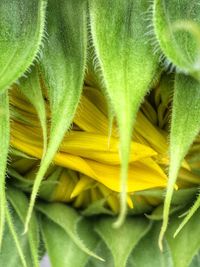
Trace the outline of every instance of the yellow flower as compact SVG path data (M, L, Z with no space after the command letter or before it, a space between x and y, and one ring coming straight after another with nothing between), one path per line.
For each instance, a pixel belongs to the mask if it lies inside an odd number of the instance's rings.
M109 207L115 212L119 212L120 172L119 143L119 138L116 124L114 121L112 126L109 125L108 113L105 99L103 95L98 89L91 85L85 85L82 97L70 131L66 135L57 153L54 158L54 165L49 169L59 169L55 166L63 167L59 175L58 182L47 199L53 201L73 202L74 207L86 207L93 202L105 198ZM170 114L170 95L165 95L163 88L164 78L145 100L138 114L132 138L127 187L128 194L127 201L129 207L133 209L134 205L133 197L135 193L144 190L165 188L167 184L167 168L169 163L168 152L168 143L167 139ZM37 159L41 159L43 154L43 147L42 130L35 110L20 93L16 87L12 92L10 98L10 102L12 109L12 119L11 144L14 148L27 154ZM180 188L191 186L200 182L200 177L191 171L191 167L200 163L196 161L189 164L190 162L184 159L177 184ZM11 165L28 179L34 179L39 164L36 160L24 159L14 156ZM200 144L197 140L188 156L188 160L194 155L195 148L198 148ZM150 204L157 205L160 203L160 199L147 198ZM46 107L49 121L51 118L48 100L46 100ZM46 177L50 176L53 170L50 170ZM110 127L112 128L109 136Z

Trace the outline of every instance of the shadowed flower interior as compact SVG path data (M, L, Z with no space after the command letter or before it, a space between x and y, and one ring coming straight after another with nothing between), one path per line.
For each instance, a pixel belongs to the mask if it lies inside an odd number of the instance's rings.
M71 202L77 208L85 208L98 201L104 200L106 205L115 213L119 212L120 172L119 139L117 127L115 120L110 126L108 115L108 108L104 96L94 83L85 82L83 94L70 131L66 134L52 165L44 178L45 190L42 186L39 194L41 198L51 201ZM138 113L133 133L129 163L127 205L132 209L139 202L145 201L154 206L159 204L162 200L155 197L141 197L139 193L145 190L166 188L167 182L167 173L169 161L168 154L168 131L171 112L170 108L172 93L172 76L164 75L146 97ZM25 179L33 181L39 167L39 161L43 154L43 140L42 129L36 111L16 86L11 92L10 99L11 115L12 121L11 142L12 148L9 174L14 178L22 181ZM200 140L197 138L187 157L182 163L177 182L176 189L190 187L200 183L200 177L195 169L199 168L200 161L198 159L199 154ZM51 118L49 103L44 90L43 91L48 119L50 122ZM24 190L31 191L30 187L25 187ZM17 185L22 186L19 181Z

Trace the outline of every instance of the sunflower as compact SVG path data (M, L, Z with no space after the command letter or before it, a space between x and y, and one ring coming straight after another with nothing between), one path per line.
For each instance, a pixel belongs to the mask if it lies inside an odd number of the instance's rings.
M198 195L200 180L200 139L199 135L200 99L199 67L200 35L200 6L198 1L189 1L157 0L152 1L142 0L70 0L66 1L40 0L12 0L8 2L3 0L0 6L0 67L0 149L0 265L23 267L38 267L43 254L47 253L53 267L93 267L102 266L115 267L152 266L195 267L200 266L199 255L199 213L200 199Z
M46 175L45 180L50 181L57 172L57 186L53 185L51 194L47 193L45 199L52 201L72 202L75 207L86 207L96 201L106 199L107 204L114 213L119 213L120 171L119 144L119 136L115 120L109 126L108 112L105 98L99 88L95 88L90 86L84 86L82 96L70 130L65 136L60 146L59 150L54 157L53 163ZM153 89L142 105L140 111L138 112L132 140L127 184L127 203L131 210L134 206L134 193L150 189L161 189L166 187L167 183L167 169L169 165L168 148L168 142L167 140L170 114L171 98L170 94L165 96L163 88L171 77L164 75L160 83ZM38 116L36 111L27 98L20 93L20 86L13 89L10 96L11 118L11 145L15 152L11 157L11 162L10 167L16 171L20 177L21 176L30 180L34 179L39 167L39 160L41 160L43 153L43 145L42 130ZM188 161L184 160L181 167L177 182L180 188L185 188L200 184L200 178L192 169ZM50 109L48 99L46 99L46 109L50 120ZM16 155L16 150L25 153L24 158L20 155ZM157 199L154 205L158 205L161 201ZM196 159L192 164L197 164L200 162ZM198 147L198 138L195 143Z

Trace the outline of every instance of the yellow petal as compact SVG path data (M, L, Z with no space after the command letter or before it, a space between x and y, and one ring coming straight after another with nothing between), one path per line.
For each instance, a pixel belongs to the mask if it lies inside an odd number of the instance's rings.
M80 175L80 179L75 186L71 194L71 198L75 197L81 193L82 192L90 188L94 185L94 180L93 180L87 176L85 175Z
M97 181L103 184L112 190L120 193L120 177L119 179L120 171L120 165L109 165L86 159L76 156L65 153L60 153L60 152L55 155L54 159L54 163L57 165L75 170L85 174ZM127 184L128 186L127 191L130 192L138 191L150 188L159 187L166 187L166 176L164 172L160 169L155 167L155 165L150 166L147 162L144 166L144 164L138 161L136 161L130 165ZM42 148L37 146L37 147L30 144L26 144L22 141L18 139L11 137L11 144L16 148L30 155L38 158L42 158Z

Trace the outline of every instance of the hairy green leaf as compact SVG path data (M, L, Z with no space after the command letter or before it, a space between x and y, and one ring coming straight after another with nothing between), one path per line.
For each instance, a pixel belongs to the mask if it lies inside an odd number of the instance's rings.
M64 229L62 229L59 225L54 223L46 217L42 216L41 223L43 235L47 250L52 266L53 267L72 267L70 266L84 267L90 256L84 252L75 244L71 238ZM90 237L93 237L95 233L91 234L91 224L88 220L84 225L81 225L81 230L85 232L84 237L80 236L84 241L88 241L89 245L94 248L97 240L93 240L95 239Z
M8 0L1 0L0 5L0 52L0 92L6 89L22 75L27 69L31 64L36 57L38 51L41 44L44 33L45 16L46 0Z
M120 228L116 229L111 226L114 220L113 218L105 218L105 217L99 220L101 221L95 223L95 229L110 250L112 254L114 262L114 267L125 267L129 256L136 245L142 237L146 234L150 227L149 221L145 218L127 217L124 223Z
M138 109L154 78L158 67L158 61L157 56L153 54L152 49L145 35L149 21L143 18L151 5L147 1L133 0L116 0L112 1L102 0L103 1L94 0L89 2L90 20L91 31L93 43L96 55L95 62L105 88L111 100L111 103L118 122L120 137L120 154L122 167L121 170L121 210L119 218L115 225L118 226L123 222L127 209L126 202L126 194L127 188L126 184L128 168L128 163L133 126Z
M199 250L200 248L200 239L198 238L200 234L199 219L200 221L200 211L198 211L191 219L185 227L183 232L182 230L175 238L173 236L179 224L181 219L174 216L171 218L171 222L166 233L166 238L171 251L172 258L174 263L174 267L188 267L191 262L193 258Z
M166 240L165 241L165 249L163 254L159 249L158 244L158 239L160 228L160 223L155 223L157 224L154 224L151 230L142 238L133 251L130 256L126 267L174 267L171 256Z
M196 136L199 132L200 128L200 83L192 77L181 74L176 74L175 81L172 114L171 126L170 139L170 155L169 176L166 195L164 203L163 219L163 223L160 236L160 246L162 247L161 243L162 239L167 227L170 207L172 197L173 193L174 187L181 164L190 147Z
M172 63L180 69L181 71L189 73L195 77L200 78L200 69L199 65L200 59L200 6L198 0L191 1L183 0L179 1L173 0L154 0L154 10L153 21L155 33L158 43L158 45L164 54L169 62L166 63Z
M81 218L74 209L67 206L63 204L56 203L48 204L44 204L41 203L37 204L37 209L55 223L61 227L76 245L80 249L87 254L96 258L102 260L101 258L96 255L88 248L86 246L82 241L79 236L77 229L78 225L78 222Z
M49 39L45 46L44 53L41 65L41 74L44 80L45 85L47 88L51 111L51 127L49 136L49 140L46 153L42 160L40 168L36 177L31 197L30 206L27 216L25 230L27 230L33 207L40 184L47 170L49 165L52 161L66 132L70 126L78 104L82 90L84 74L85 70L87 41L86 40L87 31L86 20L86 10L87 8L86 1L80 0L75 1L71 0L66 1L64 0L58 1L50 0L48 6L47 31L49 35Z
M17 266L22 267L33 267L31 260L31 257L28 242L27 235L22 235L23 225L20 220L16 213L12 210L7 209L6 212L6 225L5 230L4 237L1 250L0 253L0 266L15 267ZM11 212L12 211L12 215L11 217Z
M28 200L25 195L21 191L16 189L12 187L9 187L7 191L7 195L9 200L18 216L21 221L22 224L24 224L28 207ZM35 267L39 267L38 255L39 243L39 231L36 217L35 213L33 213L31 218L29 230L27 234L27 238L29 243L32 261L33 263L32 265ZM21 234L23 233L18 233Z
M76 245L72 240L61 227L54 223L50 220L45 217L43 217L41 221L41 225L42 229L43 237L51 263L51 267L69 267L73 266L84 267L89 256L79 249Z

